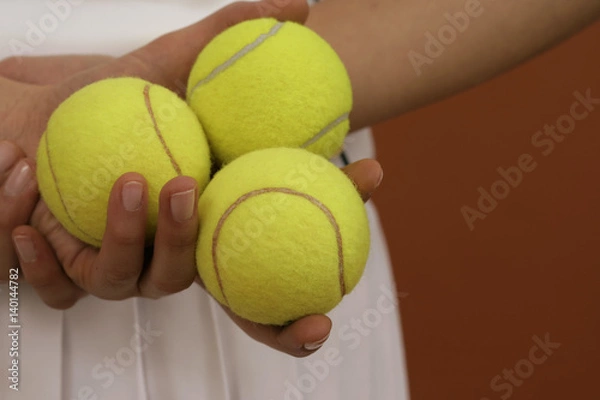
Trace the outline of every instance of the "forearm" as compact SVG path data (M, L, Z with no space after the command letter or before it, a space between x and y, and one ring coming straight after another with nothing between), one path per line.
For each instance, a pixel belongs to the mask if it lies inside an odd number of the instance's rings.
M378 122L461 91L506 71L576 32L600 17L600 0L393 0L326 0L313 7L307 25L324 37L338 52L348 69L353 86L355 103L350 122L354 129ZM453 28L446 14L454 15L458 13L468 16L468 21L458 21Z

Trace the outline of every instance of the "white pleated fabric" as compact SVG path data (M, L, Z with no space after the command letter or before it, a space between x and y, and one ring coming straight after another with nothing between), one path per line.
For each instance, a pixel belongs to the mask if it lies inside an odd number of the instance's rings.
M234 325L214 300L196 285L181 293L159 300L134 299L118 302L103 301L90 297L84 299L71 309L63 312L48 309L27 285L20 286L19 393L8 388L10 339L6 333L0 340L0 399L39 400L173 400L199 399L222 400L368 400L408 400L408 388L396 294L385 242L376 211L371 204L367 204L372 234L372 248L365 275L357 287L330 315L334 323L330 338L321 350L306 359L296 359L273 350L250 339ZM196 22L226 3L213 0L184 1L54 0L29 2L6 0L0 4L0 59L12 55L19 41L28 45L28 31L46 24L45 39L31 49L31 55L95 53L121 55L148 42L162 34ZM348 137L345 152L351 161L375 156L371 132L365 130ZM6 285L0 285L0 322L8 334L8 298ZM56 27L51 30L53 18L48 15L55 15Z

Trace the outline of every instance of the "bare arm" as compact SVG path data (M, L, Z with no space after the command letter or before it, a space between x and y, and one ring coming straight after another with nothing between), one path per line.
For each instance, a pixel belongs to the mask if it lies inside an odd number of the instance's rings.
M307 24L332 44L347 66L354 87L355 107L350 119L354 129L378 122L461 91L499 74L523 62L587 26L600 16L600 0L327 0L312 8Z

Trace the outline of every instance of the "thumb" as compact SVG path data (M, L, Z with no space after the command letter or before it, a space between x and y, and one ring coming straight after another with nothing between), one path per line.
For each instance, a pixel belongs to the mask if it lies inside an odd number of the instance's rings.
M108 77L129 76L135 76L166 87L178 93L181 97L185 97L187 81L191 68L201 50L218 34L230 27L246 20L271 17L283 21L289 20L304 23L308 15L308 5L305 0L264 0L257 2L237 2L223 8L199 22L187 27L160 37L147 45L128 54L112 62L75 76L65 84L65 97L84 86L91 83Z

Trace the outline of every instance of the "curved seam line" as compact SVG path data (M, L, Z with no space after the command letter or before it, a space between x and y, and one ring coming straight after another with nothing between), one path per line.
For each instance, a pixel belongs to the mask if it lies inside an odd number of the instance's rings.
M340 124L345 121L349 118L349 113L344 113L326 126L314 136L302 145L301 144L301 148L306 148L316 142Z
M269 38L275 35L280 30L284 23L278 22L266 33L260 34L255 40L255 41L245 46L231 57L211 71L207 76L199 81L191 90L189 96L191 98L197 89L201 86L209 82L218 76L222 72L231 66L237 61L262 44Z
M322 203L317 199L309 195L287 188L276 188L265 188L249 192L241 196L231 205L228 208L221 217L218 222L213 235L212 244L212 254L213 266L221 293L227 306L229 306L229 302L225 293L222 280L219 272L217 258L218 237L225 221L234 210L242 203L250 198L267 193L282 193L289 194L304 198L320 209L326 216L333 227L336 235L336 239L338 246L338 271L341 294L342 298L346 293L346 288L344 276L344 268L343 245L340 228L335 218L329 208Z

